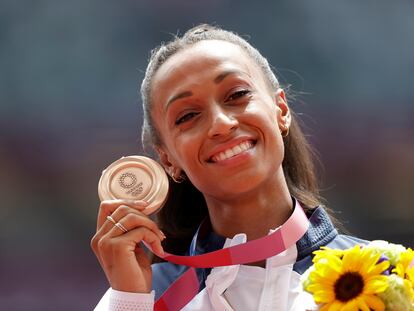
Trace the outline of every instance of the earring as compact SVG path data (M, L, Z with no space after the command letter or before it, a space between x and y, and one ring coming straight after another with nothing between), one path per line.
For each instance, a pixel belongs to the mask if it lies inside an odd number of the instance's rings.
M176 173L177 169L172 169L170 173L170 177L172 178L175 183L181 183L186 179L184 175L180 172L179 171L178 177L176 177Z
M284 138L288 136L289 134L289 127L285 124L284 124L280 127L282 127L281 134L282 137Z

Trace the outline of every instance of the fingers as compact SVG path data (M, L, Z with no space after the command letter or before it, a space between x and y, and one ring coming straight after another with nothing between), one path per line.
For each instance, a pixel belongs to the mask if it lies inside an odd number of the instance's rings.
M112 262L117 257L121 259L122 257L126 258L126 254L136 253L136 249L140 242L144 242L150 245L156 255L163 256L164 252L161 243L161 239L151 230L145 227L138 227L129 231L126 233L120 234L120 230L115 225L111 230L104 235L97 243L96 248L97 253L105 258L101 262L107 262L108 260L108 255L111 259L109 261Z
M116 199L118 200L106 200L101 202L99 209L97 221L97 231L105 223L106 219L106 217L112 214L119 206L124 205L129 206L134 209L138 211L143 211L148 204L147 202L140 200L120 200Z
M137 241L135 236L135 240L128 240L129 232L139 229L144 228L154 234L152 235L146 234L144 241L153 247L154 251L160 254L164 253L160 242L165 239L165 235L158 227L156 223L140 211L145 208L146 203L141 201L111 200L109 201L103 201L101 204L98 218L98 228L96 233L91 242L91 246L100 261L102 256L100 244L107 245L116 241L120 247L127 245L134 249L141 240ZM123 240L113 239L121 236ZM122 205L126 203L129 205ZM153 235L156 237L155 241Z
M152 272L148 256L140 246L140 242L144 242L152 246L154 252L160 256L164 254L161 244L160 238L150 229L141 226L125 233L119 235L115 232L118 228L114 227L99 239L95 252L112 288L123 291L146 293L150 291L151 287L151 276Z
M119 224L119 226L117 226L110 221L107 221L103 226L108 226L112 228L108 231L108 236L111 238L119 235L123 233L124 229L128 232L132 230L137 228L144 227L152 231L157 236L159 240L164 240L165 236L161 230L157 227L156 223L143 214L132 210L127 213L123 213L127 210L122 209L122 206L114 212L111 216L115 222ZM119 216L123 214L125 216Z
M160 231L155 223L140 211L140 210L144 209L147 203L143 201L113 200L108 201L103 201L100 206L97 224L97 230L91 241L91 246L98 258L100 258L98 245L107 233L112 230L111 236L122 235L124 232L118 227L124 226L121 220L121 224L114 228L114 225L126 216L130 214L135 216L130 216L126 218L127 227L126 231L143 226L147 226L149 230L153 230L156 235L163 239L165 238L164 234ZM108 215L113 219L114 223L107 219ZM122 205L127 204L129 205Z
M103 269L111 285L119 290L135 292L147 292L151 287L151 269L150 262L146 254L141 247L141 242L149 245L155 254L162 257L164 253L161 242L165 238L164 234L160 231L156 223L142 212L148 204L142 201L114 200L102 202L99 209L97 224L97 230L91 241L91 246Z

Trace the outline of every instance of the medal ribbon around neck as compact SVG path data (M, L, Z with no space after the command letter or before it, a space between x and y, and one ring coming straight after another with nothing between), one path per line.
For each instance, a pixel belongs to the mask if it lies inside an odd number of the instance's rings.
M156 254L159 257L171 263L197 268L210 268L240 264L245 264L262 260L272 257L282 252L298 241L308 229L309 222L303 210L297 202L293 212L285 223L270 234L258 239L252 240L245 243L226 248L200 255L190 256L183 256L175 255L165 252L163 256ZM150 246L145 243L146 247L154 253Z
M198 294L200 284L194 268L212 268L216 267L250 263L262 260L278 255L296 243L306 232L309 226L309 221L297 200L293 213L285 223L270 234L261 238L237 245L208 253L194 256L179 256L166 253L160 257L165 260L175 264L185 265L191 267L176 280L163 294L156 302L154 306L154 311L176 311L180 310ZM147 247L153 252L151 248L146 244Z

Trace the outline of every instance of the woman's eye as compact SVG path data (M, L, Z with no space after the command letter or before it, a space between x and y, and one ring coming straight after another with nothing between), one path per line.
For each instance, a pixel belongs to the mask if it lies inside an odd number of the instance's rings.
M178 118L175 122L176 125L178 125L182 123L186 122L190 120L199 114L198 112L189 112L191 113L186 113L186 114Z
M241 90L237 91L231 94L227 99L227 101L231 101L236 100L250 93L250 91L248 90Z

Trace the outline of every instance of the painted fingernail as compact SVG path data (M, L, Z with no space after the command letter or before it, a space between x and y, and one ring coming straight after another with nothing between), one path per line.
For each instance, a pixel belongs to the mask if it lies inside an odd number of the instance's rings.
M141 200L138 200L134 201L134 204L139 205L147 206L148 204L148 202Z
M166 237L165 234L160 230L159 230L163 238L163 241Z

